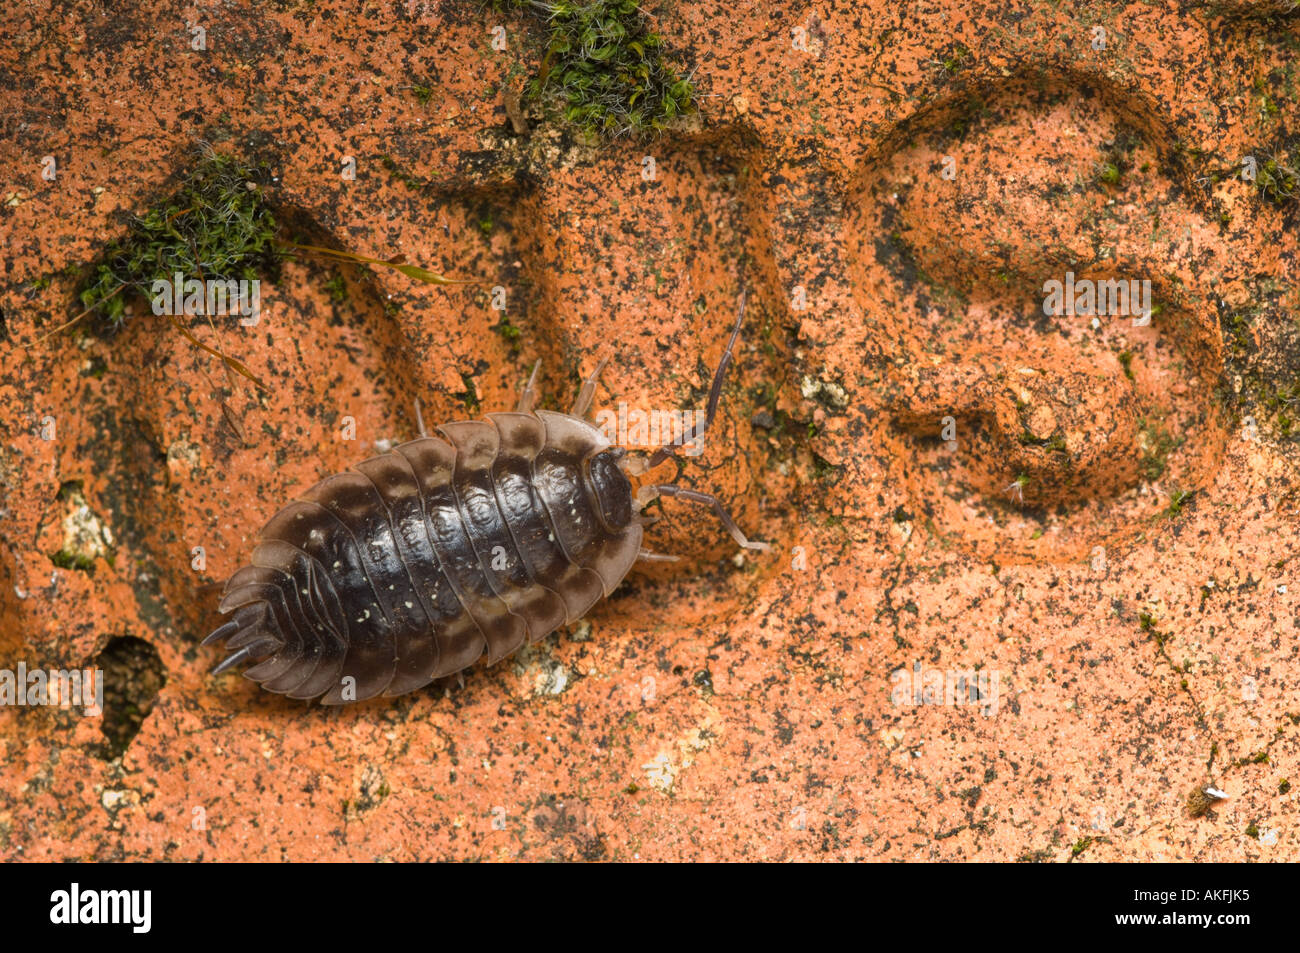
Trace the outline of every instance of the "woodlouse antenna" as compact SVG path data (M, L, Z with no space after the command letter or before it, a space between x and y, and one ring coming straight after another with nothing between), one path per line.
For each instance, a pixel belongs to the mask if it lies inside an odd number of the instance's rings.
M699 441L711 426L715 417L726 372L732 361L743 321L747 291L742 287L739 299L736 322L714 376L703 423L693 430L689 438L681 442L664 445L655 451L645 463L645 470L650 470L678 452L682 446ZM743 548L765 552L772 548L767 543L749 540L721 501L716 496L698 491L680 487L673 483L642 487L635 498L640 508L662 495L711 506L735 540Z
M652 469L678 452L682 446L700 441L711 426L719 403L726 371L733 359L734 349L737 342L743 321L746 298L746 290L742 288L739 298L737 318L724 353L716 370L710 391L704 422L692 431L690 437L679 443L666 444L655 451L649 458L646 465L647 470Z

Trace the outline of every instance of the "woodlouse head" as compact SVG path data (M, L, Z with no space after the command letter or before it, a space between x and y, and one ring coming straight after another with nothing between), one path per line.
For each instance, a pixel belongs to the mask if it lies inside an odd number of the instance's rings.
M616 447L602 451L589 459L586 466L587 481L595 498L600 516L607 530L616 531L627 527L633 521L632 489L624 471L626 463L626 449Z

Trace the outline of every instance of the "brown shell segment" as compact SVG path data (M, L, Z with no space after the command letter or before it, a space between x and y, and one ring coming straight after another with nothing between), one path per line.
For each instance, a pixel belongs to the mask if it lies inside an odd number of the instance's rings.
M603 581L598 574L571 561L560 544L546 508L533 479L533 465L537 456L546 446L547 430L540 418L534 414L505 413L488 416L498 431L502 451L493 465L493 478L502 512L516 542L517 549L531 578L542 581L563 600L565 611L564 625L583 617L605 593Z

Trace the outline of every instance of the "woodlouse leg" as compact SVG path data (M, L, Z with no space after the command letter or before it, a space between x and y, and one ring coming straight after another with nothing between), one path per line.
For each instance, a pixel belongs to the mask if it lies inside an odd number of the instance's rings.
M540 358L535 364L528 381L521 394L517 409L517 413L531 413L537 396L535 384L540 367L541 361Z
M417 396L414 401L414 406L415 416L419 435L422 439L428 436L422 416L420 402Z
M716 370L712 383L704 422L694 430L689 439L680 444L668 444L661 447L649 457L648 468L653 468L678 452L682 446L692 443L698 443L713 423L720 397L726 371L733 359L734 349L738 339L743 321L746 297L746 292L743 288L739 297L737 318L724 353Z
M656 485L653 489L662 496L675 497L690 501L712 506L722 522L739 545L743 548L767 552L771 548L769 544L758 541L750 541L739 527L718 498L712 495L670 484Z
M639 550L637 557L637 561L656 562L672 562L679 561L680 557L672 555L654 553L646 550Z
M596 388L600 374L607 363L608 358L602 358L593 372L584 382L577 398L570 412L571 417L585 418L593 402Z

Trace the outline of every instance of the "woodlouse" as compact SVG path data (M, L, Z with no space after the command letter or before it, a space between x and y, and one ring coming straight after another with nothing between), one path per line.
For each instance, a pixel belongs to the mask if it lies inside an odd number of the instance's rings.
M320 482L269 520L248 564L228 579L219 609L234 616L205 639L204 645L224 639L230 654L213 673L252 661L244 674L271 691L330 705L410 692L471 665L486 652L491 664L585 615L600 598L610 595L638 558L667 559L641 550L643 527L652 522L639 511L659 495L711 505L741 547L766 550L768 544L748 540L716 497L672 484L647 485L634 496L627 476L645 473L678 451L683 444L666 445L647 455L630 456L585 419L604 361L584 383L570 414L534 410L536 367L514 413L488 414L485 420L447 423L437 428L445 439L429 436L415 406L421 436ZM691 435L698 441L712 423L743 320L743 291L735 325L713 379L704 421Z

